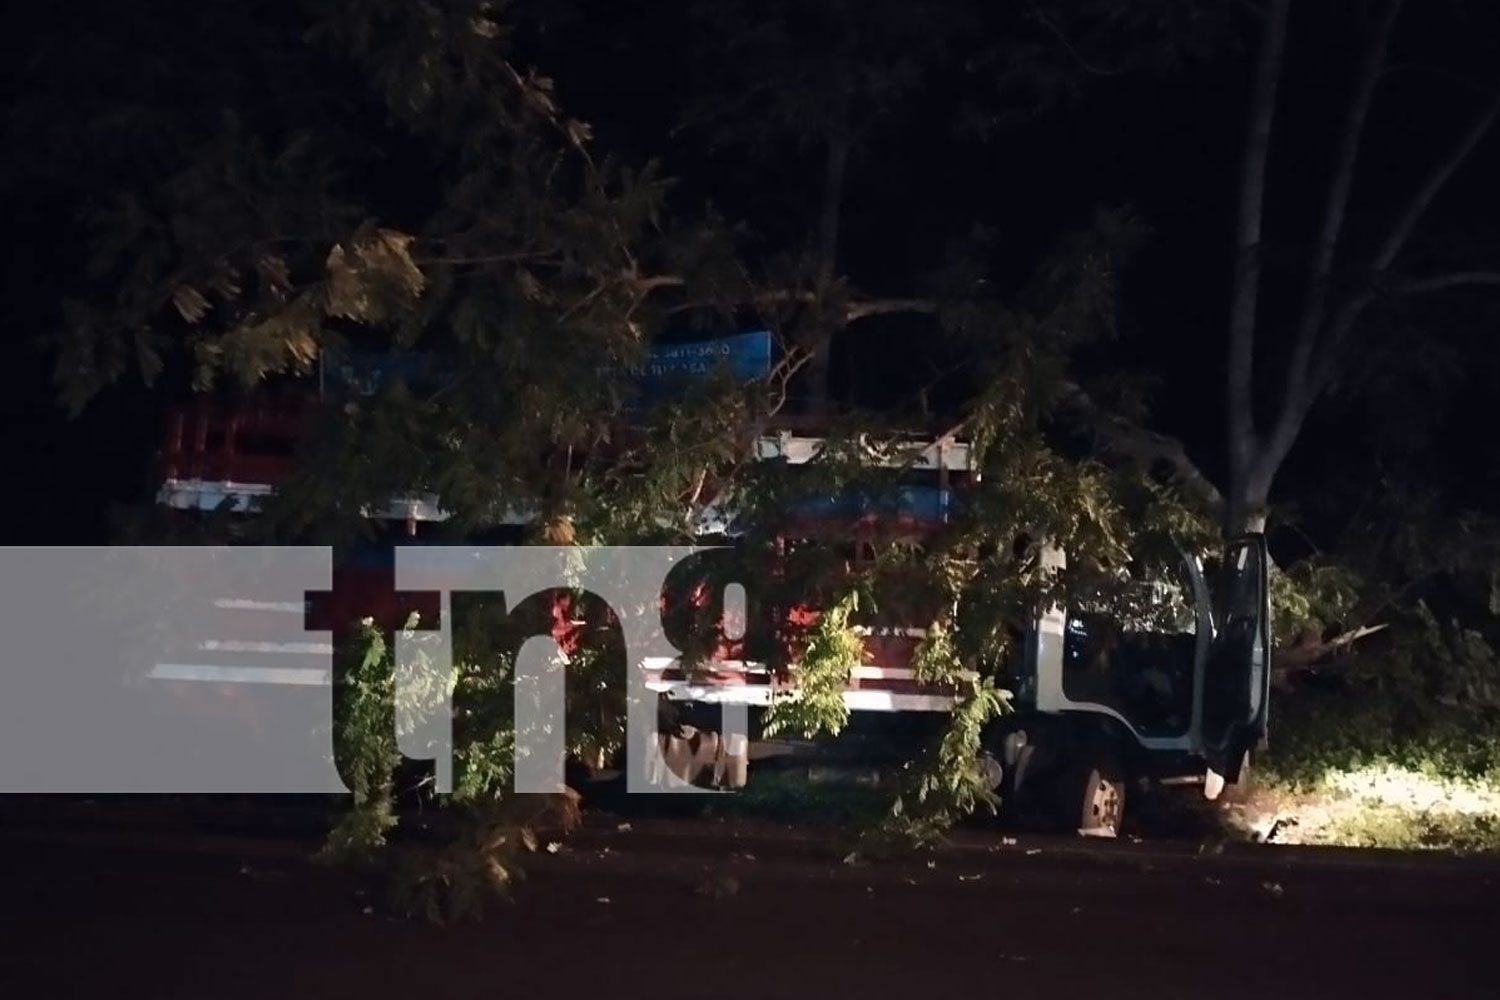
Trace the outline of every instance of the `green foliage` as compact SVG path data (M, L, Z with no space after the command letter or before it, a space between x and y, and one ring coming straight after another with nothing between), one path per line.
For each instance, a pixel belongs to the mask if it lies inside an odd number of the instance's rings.
M1301 837L1339 845L1408 849L1500 850L1496 802L1500 802L1500 704L1495 697L1500 661L1481 633L1452 621L1443 624L1419 601L1414 610L1396 617L1382 640L1352 654L1335 667L1340 684L1275 694L1271 713L1276 722L1269 753L1256 763L1257 780L1274 796L1291 800L1282 811L1293 817L1306 813L1315 818ZM1389 786L1382 796L1349 798L1371 774Z
M399 790L396 716L398 677L391 646L382 630L367 620L339 650L343 663L335 690L334 745L336 762L352 794L346 809L331 828L319 856L328 862L386 863L390 904L398 911L440 922L481 916L487 900L504 897L522 873L521 855L538 848L538 829L564 833L578 823L577 798L570 792L553 796L519 795L512 791L516 734L513 714L512 661L516 638L503 627L527 629L504 620L497 631L496 616L475 608L455 637L457 668L452 690L454 705L454 791L449 797L428 800L438 821L457 833L452 841L438 846L387 840L398 827L396 800ZM420 669L422 634L414 616L400 636L417 651L411 669L424 677L432 672ZM421 706L440 691L422 690L408 676L399 686Z
M1307 690L1280 697L1272 709L1279 721L1267 765L1277 777L1295 784L1313 784L1329 773L1385 763L1438 778L1461 780L1500 774L1500 659L1481 632L1453 621L1442 623L1420 601L1414 611L1395 623L1390 641L1357 654L1340 666L1344 684L1330 691Z
M889 807L889 793L871 783L866 785L854 783L817 783L810 781L806 773L790 769L782 771L767 768L756 772L746 788L731 796L714 796L705 808L705 816L741 816L762 820L863 831L879 823Z
M506 898L520 872L509 862L505 849L510 846L502 837L457 842L440 849L413 849L401 853L392 873L390 904L401 915L419 917L436 924L479 919L484 915L487 902L496 897Z
M1393 696L1399 692L1416 703L1430 720L1452 715L1475 723L1500 723L1500 658L1482 630L1464 625L1456 616L1441 623L1424 601L1417 602L1388 657L1378 670L1368 666L1355 676L1381 693ZM1482 726L1475 726L1478 733L1489 727Z
M1347 620L1359 601L1362 580L1350 566L1311 556L1272 572L1269 580L1273 620L1276 631L1275 639L1278 644L1292 641L1301 635L1317 639L1329 628Z
M484 0L320 0L287 14L241 4L227 30L195 7L189 22L208 42L177 25L125 60L102 51L98 80L128 79L137 59L151 85L112 93L83 78L78 103L25 117L39 143L71 146L92 265L72 293L54 337L62 395L75 407L128 376L203 388L268 384L353 349L421 352L442 362L436 386L402 384L325 410L256 526L264 539L342 540L358 529L365 510L412 491L434 494L460 536L521 507L539 511L539 539L560 544L683 540L712 497L731 498L748 526L746 570L771 603L822 607L795 668L798 688L771 705L766 731L838 734L849 718L841 694L863 651L854 616L939 622L918 660L923 677L955 682L965 695L940 743L911 772L892 821L923 840L968 811L994 804L978 766L979 730L1006 705L994 683L1040 603L1080 594L1121 608L1174 557L1168 538L1201 528L1202 515L1148 468L1080 459L1056 434L1074 354L1116 336L1115 284L1144 230L1128 212L1106 212L1059 244L1021 293L1002 297L988 276L986 249L971 247L920 283L935 296L914 306L973 381L962 424L984 479L938 540L887 539L869 571L851 573L839 539L814 539L768 574L774 530L789 502L855 491L889 499L901 476L871 459L903 454L896 420L843 414L819 459L797 470L747 460L750 443L787 399L787 382L808 357L792 349L769 379L733 389L722 379L627 422L630 387L614 373L640 363L648 342L699 312L765 323L786 346L824 346L863 297L853 283L810 265L798 239L768 250L714 215L679 217L656 163L627 164L593 147L589 125L566 115L555 81L518 63L511 34ZM728 36L770 61L715 58L726 74L755 65L753 88L717 88L698 122L725 124L766 152L783 148L771 135L853 146L958 49L987 42L961 18L937 18L926 5L835 3L813 12L782 3L763 18L713 5ZM436 916L470 911L509 883L540 815L509 791L515 752L511 659L526 628L506 615L455 615L455 793L445 806L465 835L437 851L402 848L401 907ZM327 857L377 857L395 826L394 680L386 639L367 624L337 684L335 750L354 797L326 847ZM605 614L588 611L591 645L569 665L569 751L602 762L623 741L622 659ZM1066 574L1051 572L1037 556L1043 540L1070 553ZM837 55L825 60L808 24L838 35ZM156 92L181 94L190 114L159 105ZM148 151L123 140L137 128L152 137Z
M931 3L856 2L832 0L809 4L780 1L768 4L696 3L688 6L694 32L712 44L702 46L703 75L711 82L683 113L685 127L706 131L712 148L743 149L751 155L776 161L776 148L820 146L831 137L851 138L865 133L936 70L970 23L968 12L936 9Z
M915 678L919 681L929 683L953 683L957 681L962 670L962 665L957 648L948 627L940 620L932 623L915 651L912 664Z
M808 739L820 734L838 735L848 722L849 710L843 698L852 668L860 664L864 651L863 643L848 622L850 614L858 608L857 592L851 592L821 611L795 668L796 688L777 694L763 717L763 733L769 738L783 732L796 732Z
M1365 806L1358 814L1337 822L1328 835L1339 845L1397 850L1415 850L1438 849L1462 852L1500 852L1500 816L1439 812L1420 812L1394 805Z
M1008 693L996 689L990 679L971 681L934 747L918 761L908 765L902 781L902 788L883 821L871 831L871 844L929 846L941 838L955 823L981 809L996 812L1000 800L990 786L981 763L982 737L988 723L1010 709Z
M394 674L391 651L381 630L369 621L363 622L355 639L341 650L342 665L335 684L333 745L335 761L352 796L349 806L329 833L321 853L325 859L370 862L385 844L387 835L397 823L394 797L395 771L402 758L396 747Z

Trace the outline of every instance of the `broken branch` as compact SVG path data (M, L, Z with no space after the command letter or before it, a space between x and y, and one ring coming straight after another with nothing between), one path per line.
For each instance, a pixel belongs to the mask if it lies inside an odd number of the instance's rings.
M1500 286L1500 271L1465 271L1410 280L1397 286L1396 290L1402 294L1417 294L1467 286Z
M1120 456L1150 464L1165 463L1172 469L1173 478L1189 489L1200 501L1215 511L1222 511L1225 499L1218 489L1188 456L1184 447L1177 439L1142 427L1102 407L1082 387L1071 381L1064 381L1061 405L1072 410L1090 424L1099 436L1106 449Z

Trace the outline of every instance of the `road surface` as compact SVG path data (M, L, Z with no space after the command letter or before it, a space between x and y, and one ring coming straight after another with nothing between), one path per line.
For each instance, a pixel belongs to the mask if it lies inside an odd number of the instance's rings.
M776 997L833 996L1203 998L1500 997L1500 866L1409 857L1250 847L1200 853L1193 846L970 838L954 849L900 863L846 864L828 836L644 824L587 830L555 853L534 855L514 901L475 923L442 927L389 917L353 877L308 866L300 843L147 833L130 837L0 832L4 935L0 942L0 994L21 997L275 998L382 997Z

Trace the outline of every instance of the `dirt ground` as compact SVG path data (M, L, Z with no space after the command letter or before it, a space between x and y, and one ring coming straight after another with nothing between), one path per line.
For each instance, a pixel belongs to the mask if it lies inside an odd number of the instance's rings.
M711 996L715 998L834 995L1013 996L1209 997L1500 996L1493 948L1500 925L1500 865L1428 857L1247 846L1211 847L970 836L952 849L899 863L845 864L836 841L783 828L636 822L586 829L553 854L537 853L514 900L476 923L442 927L387 917L350 876L308 866L302 842L149 832L130 836L0 829L1 994L15 997L298 998L306 997Z

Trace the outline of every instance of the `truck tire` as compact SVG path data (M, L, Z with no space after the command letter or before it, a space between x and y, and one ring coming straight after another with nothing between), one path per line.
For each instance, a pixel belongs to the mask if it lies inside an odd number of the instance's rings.
M1029 779L1029 766L1035 752L1035 746L1027 745L1020 748L1014 760L1007 766L1003 766L1002 782L996 791L1000 798L999 818L1002 825L1009 827L1024 827L1029 822L1034 822L1037 809L1035 782ZM1044 813L1047 804L1043 801L1041 805Z
M1062 781L1060 808L1060 817L1066 829L1076 830L1081 835L1113 838L1118 836L1123 821L1126 802L1127 783L1121 769L1111 761L1099 761L1073 771L1069 779Z

